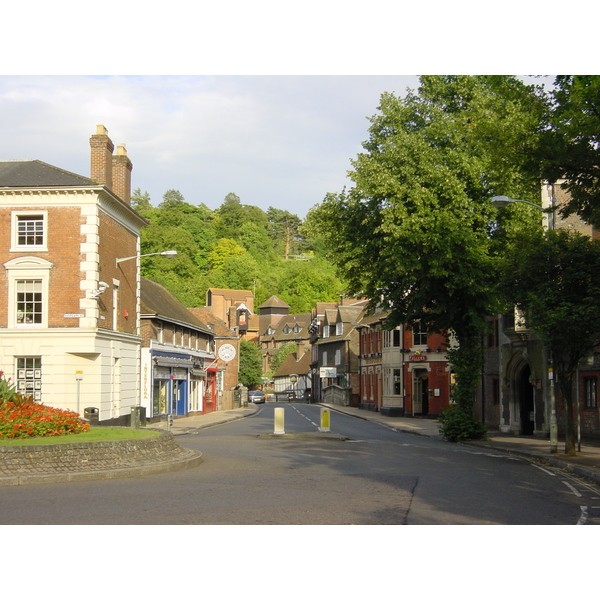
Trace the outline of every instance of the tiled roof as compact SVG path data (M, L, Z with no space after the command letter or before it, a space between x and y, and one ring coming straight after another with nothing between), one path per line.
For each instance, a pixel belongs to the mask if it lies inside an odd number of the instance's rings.
M278 307L285 308L289 308L291 307L279 298L274 295L267 300L258 307L259 309L264 308Z
M311 351L308 349L298 361L296 353L291 353L286 357L274 376L275 377L285 377L293 374L300 375L306 374L310 371L311 355Z
M218 337L237 337L234 331L231 330L224 321L214 315L209 307L196 307L187 309L203 323L210 327Z
M38 160L0 160L0 187L8 188L53 187L67 187L98 186L99 184L90 179L53 166Z

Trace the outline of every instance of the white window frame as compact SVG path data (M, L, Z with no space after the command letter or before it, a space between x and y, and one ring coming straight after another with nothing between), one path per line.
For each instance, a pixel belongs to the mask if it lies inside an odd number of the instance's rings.
M13 259L4 264L8 277L8 327L21 329L44 328L48 327L49 286L50 270L53 264L39 257L28 256ZM17 282L23 280L34 280L41 281L42 297L42 319L41 323L17 323Z
M11 252L33 252L48 252L47 242L48 244L48 216L47 211L12 211L11 216ZM43 244L19 244L18 241L19 236L18 231L18 224L20 219L24 217L42 217L43 229Z
M340 322L336 323L336 336L340 336L343 335L343 322Z

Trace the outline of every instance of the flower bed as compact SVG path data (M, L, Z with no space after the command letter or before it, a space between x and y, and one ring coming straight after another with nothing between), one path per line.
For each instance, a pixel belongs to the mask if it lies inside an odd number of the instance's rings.
M0 440L5 439L52 436L57 436L80 433L88 430L90 425L79 417L75 412L32 403L19 406L7 401L0 410Z

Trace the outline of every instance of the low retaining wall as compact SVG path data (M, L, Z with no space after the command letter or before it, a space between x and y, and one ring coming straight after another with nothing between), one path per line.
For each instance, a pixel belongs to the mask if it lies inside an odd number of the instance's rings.
M104 479L135 476L172 471L196 466L202 462L202 454L183 448L176 443L171 432L161 432L158 436L143 439L108 442L81 442L28 446L12 446L0 447L0 485L17 485L25 483L39 483L93 479Z

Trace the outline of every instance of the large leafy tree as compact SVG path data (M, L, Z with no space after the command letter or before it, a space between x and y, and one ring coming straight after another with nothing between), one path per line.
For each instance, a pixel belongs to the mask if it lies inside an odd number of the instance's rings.
M378 305L391 311L388 326L421 321L432 331L453 331L458 343L450 356L456 376L455 409L444 420L445 436L454 440L483 435L483 429L473 416L473 405L482 358L481 335L486 316L500 309L500 295L494 292L498 274L498 256L519 228L518 223L534 223L540 219L522 206L501 216L490 206L490 196L503 194L539 203L539 182L528 175L527 163L538 142L538 129L546 106L535 89L510 76L424 76L417 94L409 91L404 99L387 92L382 95L378 114L372 117L369 138L363 145L365 152L358 155L349 174L355 185L345 192L330 195L309 214L311 228L323 235L332 251L331 257L349 284L349 294L369 296L372 308ZM496 219L504 219L503 227L493 227Z
M553 103L551 116L545 142L540 148L544 161L543 176L553 182L564 178L571 197L570 202L562 212L566 215L575 213L590 223L600 227L600 75L563 75L557 77L552 95Z
M574 410L573 385L579 363L600 345L600 293L600 240L592 240L576 232L561 230L547 232L544 237L525 237L506 261L504 278L507 296L516 304L525 310L526 322L540 337L551 355L556 375L556 381L565 405L565 453L573 456L576 452L576 434Z

